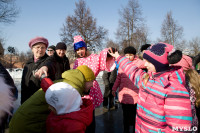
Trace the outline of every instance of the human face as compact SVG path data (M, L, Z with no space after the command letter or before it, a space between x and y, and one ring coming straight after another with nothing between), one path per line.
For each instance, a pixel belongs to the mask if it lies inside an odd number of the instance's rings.
M57 49L56 52L59 57L63 58L65 56L66 50L62 49Z
M45 44L41 43L36 43L38 44L33 45L32 49L31 49L33 54L36 59L38 59L44 56L46 51L46 48Z
M49 48L48 48L47 52L48 50L47 54L50 56L52 56L53 55L55 51L53 49Z
M86 48L84 47L82 47L76 50L77 55L81 58L86 56L85 52L86 54Z
M145 59L144 58L145 64L144 65L147 69L149 72L156 72L155 66L151 63Z
M126 57L131 61L133 61L135 56L134 54L128 53L124 55L126 56L124 57Z
M88 92L89 90L93 85L93 81L88 81L90 82L85 82L85 92Z

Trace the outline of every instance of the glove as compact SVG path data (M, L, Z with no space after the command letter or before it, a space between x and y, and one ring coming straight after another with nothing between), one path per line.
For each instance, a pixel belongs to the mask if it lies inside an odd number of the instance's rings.
M43 78L41 81L41 88L42 88L45 93L46 91L53 83L53 81L49 78Z

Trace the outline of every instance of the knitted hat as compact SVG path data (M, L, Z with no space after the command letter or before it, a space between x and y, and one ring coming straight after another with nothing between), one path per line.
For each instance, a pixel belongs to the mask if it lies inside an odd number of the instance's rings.
M83 47L85 47L87 51L87 48L86 44L82 38L81 36L74 36L74 51L75 51L80 48Z
M81 96L77 90L67 83L63 82L59 82L50 86L47 90L45 94L45 98L47 103L55 108L58 115L59 115L76 111L80 110L80 106L82 105L82 101Z
M175 51L174 47L172 45L165 43L159 43L155 44L149 47L151 48L146 50L145 51L143 55L143 58L147 60L152 63L155 67L157 73L158 72L163 71L168 69L169 65L169 64L173 64L179 62L182 57L182 53L179 53L179 51Z
M95 78L94 72L87 66L86 65L82 65L76 68L81 71L85 78L86 82L88 82L94 80Z
M32 39L31 39L29 43L29 47L32 48L32 46L38 43L42 43L45 44L46 48L48 47L49 43L47 39L43 37L36 37Z
M194 68L192 64L192 58L186 55L183 55L181 60L177 63L176 64L172 64L172 66L180 66L184 69L182 70L194 69Z
M57 50L58 49L62 49L67 50L67 47L65 43L64 42L61 42L57 43L55 50L56 49Z
M135 55L136 53L136 49L134 47L130 46L126 47L124 50L124 54L131 54Z
M53 49L55 52L55 47L56 46L52 45L47 48L49 48Z

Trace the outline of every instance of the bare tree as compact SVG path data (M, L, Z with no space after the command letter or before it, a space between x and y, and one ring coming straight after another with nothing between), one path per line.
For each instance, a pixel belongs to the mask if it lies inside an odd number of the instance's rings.
M63 41L68 45L72 45L73 43L73 37L76 35L81 35L83 38L88 47L89 51L90 50L100 49L103 41L105 38L107 34L107 30L102 27L101 26L97 27L96 20L92 15L89 8L86 5L85 1L83 0L79 0L78 4L77 2L76 4L75 2L76 8L74 11L74 15L68 16L66 19L66 20L61 29L61 33L60 34L62 41Z
M194 55L196 55L200 53L200 37L196 37L192 39L193 40L189 42L190 47L192 48L193 54Z
M138 53L140 51L140 47L145 44L149 42L148 37L148 32L147 28L143 26L144 27L141 27L137 29L136 30L136 31L133 35L133 43L132 41L133 45L137 51Z
M164 42L174 45L175 47L177 43L178 45L178 41L181 40L181 39L183 35L183 27L177 24L179 23L173 19L175 18L172 17L172 13L171 11L167 13L166 17L163 22L162 25L161 30L161 34L163 42Z
M120 48L120 47L117 43L110 39L108 39L106 45L107 48L110 47L116 48L118 51Z
M16 18L19 12L19 8L18 10L15 4L15 0L0 0L0 23L11 23L15 22L15 18Z
M2 58L4 54L3 41L0 37L0 58Z
M140 34L142 34L141 32L144 31L139 28L143 27L140 25L143 25L143 20L141 11L140 6L137 0L129 0L128 5L120 10L119 12L120 18L119 22L119 26L117 30L117 37L120 41L122 45L125 45L122 47L131 46L129 45L135 46L133 45L137 43L135 42L134 44L135 37L134 39L134 35L140 32Z

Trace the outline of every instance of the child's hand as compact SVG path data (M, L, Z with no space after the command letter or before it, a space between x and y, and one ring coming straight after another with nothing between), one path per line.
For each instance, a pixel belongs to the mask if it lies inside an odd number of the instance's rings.
M118 52L119 51L114 50L110 47L108 51L108 52L112 57L116 57L114 58L116 59L120 56Z

